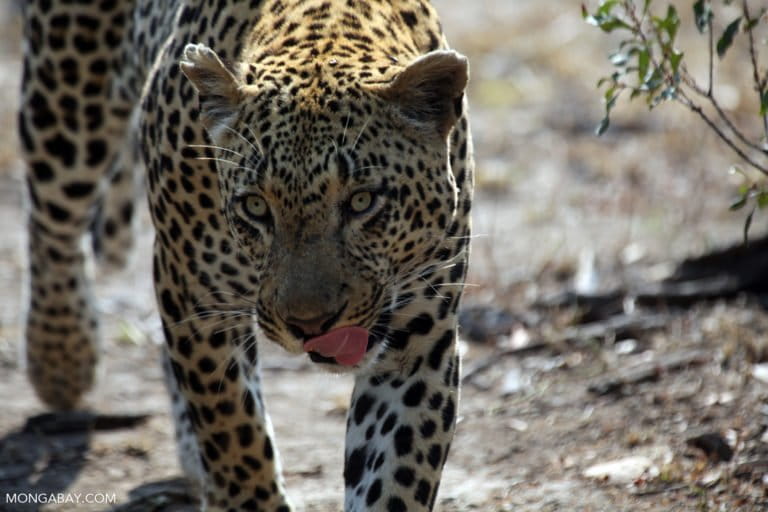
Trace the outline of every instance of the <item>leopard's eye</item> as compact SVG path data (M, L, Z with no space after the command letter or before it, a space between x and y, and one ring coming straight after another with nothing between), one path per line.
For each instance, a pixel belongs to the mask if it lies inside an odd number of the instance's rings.
M243 208L246 214L255 220L262 222L268 219L270 214L269 206L263 197L256 195L249 195L244 198L242 202Z
M369 211L374 206L374 194L369 191L360 191L351 196L348 202L348 207L351 213L357 215L361 215Z

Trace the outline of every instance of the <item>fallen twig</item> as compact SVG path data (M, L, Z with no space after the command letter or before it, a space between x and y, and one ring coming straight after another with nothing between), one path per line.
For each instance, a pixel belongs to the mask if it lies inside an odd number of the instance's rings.
M522 355L546 349L552 347L551 344L543 342L535 342L522 347L502 350L494 353L479 361L470 366L463 374L462 381L468 383L478 375L486 371L506 357Z
M588 386L589 392L601 395L605 395L621 391L626 385L658 380L663 374L696 365L701 365L710 361L710 353L702 350L689 350L660 356L656 360L626 368L622 368L611 374L594 379Z
M564 330L557 341L575 342L579 343L585 340L603 338L609 334L620 338L625 337L636 337L643 332L664 327L668 324L669 316L660 314L642 315L630 315L620 314L601 321L570 327Z

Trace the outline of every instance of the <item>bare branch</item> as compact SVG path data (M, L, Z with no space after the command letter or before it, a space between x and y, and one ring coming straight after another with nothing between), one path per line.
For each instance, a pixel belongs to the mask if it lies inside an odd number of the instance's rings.
M708 45L709 45L708 52L709 65L708 74L708 81L707 96L712 97L714 80L713 79L714 55L714 41L712 16L709 16L708 21L708 34L709 38Z
M694 102L683 93L681 93L676 97L677 101L696 114L743 160L753 168L768 176L768 167L755 162L742 148L737 145L735 141L726 134L704 111L700 106Z
M757 51L755 46L752 21L747 0L742 0L743 13L748 25L748 31L749 50L753 72L753 77L758 97L758 104L762 106L762 100L765 93L765 82L761 80L758 66ZM768 115L763 115L763 126L765 139L768 143ZM763 151L768 155L768 149L764 148Z
M752 141L737 128L725 112L722 107L716 99L711 91L704 91L687 72L681 75L681 80L693 91L697 94L705 98L713 107L716 111L718 115L728 128L743 144L752 149L761 153L768 155L768 150Z

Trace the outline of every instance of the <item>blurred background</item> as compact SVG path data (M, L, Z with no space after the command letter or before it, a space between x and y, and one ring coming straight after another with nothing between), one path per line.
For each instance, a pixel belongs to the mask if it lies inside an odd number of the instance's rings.
M617 103L608 132L599 138L593 133L604 112L597 80L613 71L607 57L619 40L582 21L579 2L562 0L434 0L452 46L469 57L471 65L470 101L477 167L472 263L463 308L464 387L457 432L438 499L437 511L567 510L764 510L768 505L768 379L765 300L759 285L732 285L733 265L749 270L761 259L741 247L746 211L728 211L744 179L727 171L739 161L695 115L672 103L650 111L643 101ZM161 483L178 474L167 402L157 358L161 337L151 286L148 255L152 237L148 219L133 265L120 276L99 276L97 292L106 327L101 381L87 405L102 414L137 414L136 423L115 428L36 428L27 420L44 412L19 368L24 262L23 169L14 127L20 75L20 20L14 2L0 4L0 282L0 511L4 492L115 492L123 510L168 510L184 501ZM319 373L307 360L290 358L264 345L265 387L291 494L300 510L332 512L341 508L343 431L351 380ZM752 134L760 134L752 79L740 59L748 58L742 40L736 40L729 59L718 65L717 94L722 106ZM690 1L678 1L682 23L680 39L693 75L705 77L706 55L690 15ZM767 231L765 213L756 212L750 233L758 246ZM104 510L108 507L58 504L43 510ZM768 51L760 40L764 70Z

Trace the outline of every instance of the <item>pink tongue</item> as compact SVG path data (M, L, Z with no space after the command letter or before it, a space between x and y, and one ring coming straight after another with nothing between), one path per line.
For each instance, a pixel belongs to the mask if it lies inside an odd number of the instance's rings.
M365 355L368 342L369 334L366 329L359 327L342 327L329 332L323 335L308 340L304 345L304 352L315 352L325 357L335 358L338 363L347 366L351 366L358 363Z

